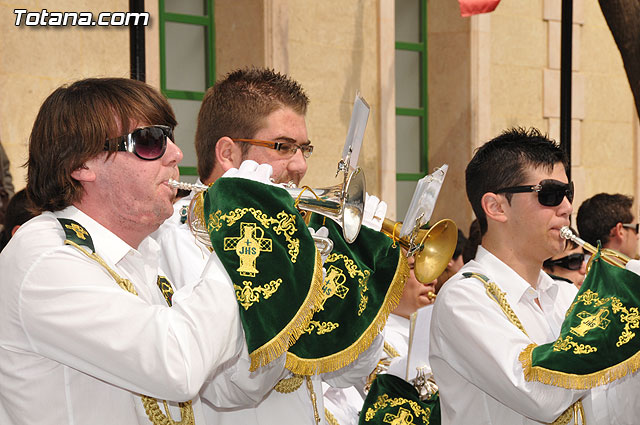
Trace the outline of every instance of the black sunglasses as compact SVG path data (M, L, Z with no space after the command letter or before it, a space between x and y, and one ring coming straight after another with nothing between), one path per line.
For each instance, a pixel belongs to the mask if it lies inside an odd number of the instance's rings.
M549 268L554 266L558 266L570 270L580 270L584 261L588 260L588 254L574 253L558 259L554 260L549 259L544 261L543 266Z
M103 150L107 151L111 150L110 145L112 141L117 141L116 151L124 151L133 153L138 157L144 160L155 160L162 157L166 151L168 138L174 140L173 128L162 125L155 125L136 129L128 134L111 139L107 139Z
M574 189L573 182L567 183L563 183L559 181L551 179L544 179L538 185L517 186L509 187L497 190L493 193L516 193L537 192L538 196L538 200L541 205L551 207L560 205L565 195L571 204L574 196Z
M633 230L637 235L640 229L640 223L632 224L628 223L624 223L621 225L625 228L626 228Z

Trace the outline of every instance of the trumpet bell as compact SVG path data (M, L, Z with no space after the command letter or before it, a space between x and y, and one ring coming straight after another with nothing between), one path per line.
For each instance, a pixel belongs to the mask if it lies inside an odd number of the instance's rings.
M341 225L344 239L349 243L354 242L358 235L361 227L363 217L366 187L365 175L359 167L351 173L344 183L324 188L285 188L296 201L297 208L301 210L318 213L335 221Z
M442 274L446 268L454 253L457 242L457 226L451 219L444 219L439 221L428 230L418 230L414 243L417 247L415 254L414 273L418 281L424 284L428 283L432 281ZM399 238L396 233L396 229L400 228L401 222L394 222L388 219L383 220L382 232L400 244L401 247L408 251L412 248L411 241L407 238Z
M431 282L443 273L452 257L456 247L458 234L456 225L451 219L444 219L438 222L422 235L418 234L418 239L423 248L416 255L414 267L414 271L416 278L419 282L426 283Z

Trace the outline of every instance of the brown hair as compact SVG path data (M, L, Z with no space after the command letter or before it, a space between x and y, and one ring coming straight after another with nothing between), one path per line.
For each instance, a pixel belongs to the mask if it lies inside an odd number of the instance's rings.
M619 223L628 224L632 222L634 218L632 211L634 198L623 194L615 194L599 193L584 201L578 209L577 218L577 222L578 230L582 239L596 247L598 239L604 245L610 241L610 230Z
M30 136L27 183L27 190L34 212L61 210L82 198L83 189L80 183L71 177L71 173L89 160L101 154L104 150L106 140L124 134L134 124L166 125L175 128L176 120L172 108L164 97L156 90L143 82L121 78L94 78L77 81L70 85L58 88L44 101L37 116ZM116 149L113 142L108 156Z
M215 146L220 137L241 138L252 138L263 127L266 116L280 108L287 107L305 116L309 100L301 86L289 77L271 69L259 68L247 68L234 71L208 89L204 97L198 117L195 145L198 161L198 173L202 180L211 175L215 165ZM243 153L250 145L242 144Z

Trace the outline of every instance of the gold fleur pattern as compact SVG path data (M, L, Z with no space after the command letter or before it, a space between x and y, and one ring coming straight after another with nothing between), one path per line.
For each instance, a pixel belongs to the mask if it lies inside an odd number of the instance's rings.
M238 301L246 311L255 303L257 303L262 299L268 299L277 291L282 282L282 278L278 278L267 283L261 286L253 287L251 281L243 281L243 286L234 284L235 293Z

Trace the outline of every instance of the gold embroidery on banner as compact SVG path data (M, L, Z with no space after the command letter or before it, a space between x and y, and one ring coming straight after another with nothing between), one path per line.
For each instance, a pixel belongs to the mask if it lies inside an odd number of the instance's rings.
M401 406L404 404L408 404L413 412L413 414L420 418L424 424L429 424L429 418L431 414L431 408L422 408L417 402L403 398L389 398L388 394L384 394L379 396L373 406L368 408L365 414L365 421L368 422L373 419L378 411L387 407L387 406L394 407Z
M597 328L604 330L610 324L610 320L606 318L609 314L609 310L605 308L600 308L596 315L583 311L579 312L576 316L582 319L578 326L570 328L570 332L578 336L583 337L590 331Z
M322 322L311 320L309 324L305 329L304 332L311 334L315 328L317 330L316 332L319 336L330 332L339 327L339 323L329 322Z
M71 230L76 233L76 235L79 239L86 240L86 235L87 237L88 233L82 226L80 226L76 223L71 223L73 224L69 224L65 225L65 228L67 228Z
M242 287L236 284L234 286L235 291L238 302L247 310L255 303L259 302L261 298L267 299L277 291L282 282L281 278L269 282L262 286L252 287L252 282L248 281L243 281L243 285Z
M413 416L410 411L402 407L398 411L397 415L390 413L386 413L383 420L384 423L388 423L392 425L412 425L414 424L413 420Z
M246 276L253 277L260 272L256 268L256 261L261 252L272 252L272 240L264 237L264 230L253 223L247 223L243 222L241 225L241 236L237 237L224 237L224 251L234 250L239 257L240 265L237 270L241 276Z
M600 298L597 292L586 290L583 294L579 295L568 310L567 315L571 314L576 307L580 302L584 305L592 305L597 308L611 301L611 310L614 315L620 313L619 318L620 322L624 323L624 328L618 339L616 346L619 347L627 343L635 337L635 333L630 330L640 328L640 315L637 307L628 308L622 304L620 300L615 296ZM589 319L588 312L579 312L577 315L585 321ZM606 319L606 315L601 314L602 309L598 311L599 318L605 317L606 323L604 325L605 329L610 320ZM587 322L587 325L592 324L603 329L599 324L595 325L595 322ZM577 328L583 329L581 323ZM571 328L572 333L574 328Z
M296 263L301 241L297 238L292 237L296 230L295 224L296 214L289 214L284 211L279 212L276 216L277 218L270 217L261 211L254 208L238 208L223 215L220 209L214 213L209 214L207 229L210 234L219 231L225 221L228 227L233 225L248 213L251 213L258 222L265 228L271 228L273 225L273 231L278 235L284 236L287 243L288 253L292 263Z
M574 354L587 354L598 351L596 350L598 349L587 344L583 344L575 342L571 336L567 336L563 339L559 339L554 342L553 346L553 350L557 352L560 351L568 351L572 349Z
M317 311L324 310L324 305L327 299L332 297L335 295L342 299L345 298L349 290L350 289L343 284L346 282L346 277L340 269L332 265L327 270L326 276L323 282L322 289L323 298L321 303L318 306Z
M370 270L365 270L363 271L358 268L354 261L343 254L331 253L325 262L326 263L332 263L342 259L347 272L351 278L358 277L359 288L360 292L360 298L358 310L358 314L360 317L366 308L368 301L368 296L364 294L368 291L367 285L370 274Z

